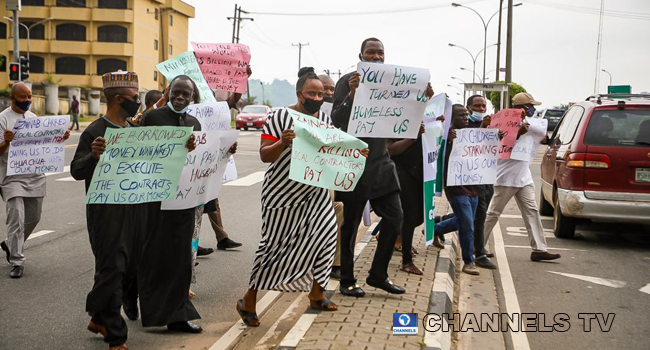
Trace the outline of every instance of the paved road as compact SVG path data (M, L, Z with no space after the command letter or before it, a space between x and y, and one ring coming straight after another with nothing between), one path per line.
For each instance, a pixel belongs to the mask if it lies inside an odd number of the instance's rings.
M522 313L545 313L548 324L552 324L549 318L558 313L569 314L571 328L565 333L526 332L531 349L648 349L650 341L648 323L650 316L650 281L650 227L616 224L591 224L578 226L576 238L568 240L555 238L552 233L553 220L550 216L543 220L544 228L548 229L547 240L550 250L557 247L565 250L554 250L563 256L555 262L534 263L529 260L530 248L511 247L518 246L529 247L529 240L525 234L523 221L518 217L500 219L500 227L503 234L506 251ZM592 320L592 332L588 333L583 330L583 322L578 317L578 313L612 313L616 315L610 332L602 332L596 320ZM540 187L540 155L531 166L538 191ZM513 199L503 213L513 216L520 215ZM558 273L571 274L572 278ZM649 289L645 292L639 290L644 287ZM595 278L609 280L604 282Z
M106 349L102 339L85 330L89 318L85 312L85 298L92 285L94 265L86 231L83 183L71 180L69 172L47 176L48 193L44 204L42 220L36 229L42 236L27 240L25 277L14 281L8 277L10 266L0 263L0 349ZM260 207L261 172L267 167L258 159L259 131L243 132L239 139L239 153L235 157L240 179L253 174L248 186L223 186L220 197L225 227L233 239L245 244L240 250L215 253L199 260L197 283L191 287L198 296L194 302L203 319L198 322L206 329L202 335L167 334L163 328L143 329L139 322L127 321L129 328L129 346L138 349L158 349L203 348L211 346L238 318L233 306L246 289L261 226ZM200 239L202 246L216 247L216 240L206 217ZM66 157L69 165L80 135L74 133L67 142ZM6 229L2 226L0 238L5 237ZM0 207L0 212L5 213L4 202Z

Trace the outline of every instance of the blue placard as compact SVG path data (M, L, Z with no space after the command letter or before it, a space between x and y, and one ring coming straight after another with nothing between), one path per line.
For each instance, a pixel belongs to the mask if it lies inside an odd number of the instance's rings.
M393 313L393 335L418 335L418 313Z

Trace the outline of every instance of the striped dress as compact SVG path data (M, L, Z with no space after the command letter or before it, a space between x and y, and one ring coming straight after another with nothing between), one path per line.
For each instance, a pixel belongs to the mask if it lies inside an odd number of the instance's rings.
M291 148L287 147L278 159L270 165L266 172L262 188L262 235L252 270L249 287L256 290L263 289L289 292L298 291L309 291L312 285L312 280L316 280L320 286L325 287L328 283L336 247L337 233L337 226L335 214L327 189L307 185L289 179L289 173L291 157ZM283 131L292 127L293 122L292 118L286 109L280 109L269 118L263 129L262 139L280 140ZM320 111L318 118L331 124L330 117Z

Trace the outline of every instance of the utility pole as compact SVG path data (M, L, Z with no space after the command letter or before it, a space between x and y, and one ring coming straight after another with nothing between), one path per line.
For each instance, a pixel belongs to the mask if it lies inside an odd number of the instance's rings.
M599 21L599 29L597 46L596 63L596 70L594 86L594 94L598 94L600 79L599 80L600 74L600 63L601 59L602 41L603 22L604 16L604 6L605 0L601 0L600 16ZM611 75L610 78L611 80Z
M253 18L247 17L242 18L241 16L242 10L240 5L235 4L234 17L227 17L228 20L233 20L233 28L232 43L239 43L239 36L241 24L242 20L248 20L253 21ZM246 94L249 99L250 97L250 92L249 85L247 79L247 92ZM247 13L246 10L242 12Z
M513 11L513 0L508 0L508 7L507 28L506 63L506 72L505 83L512 83L512 33L513 27L512 29ZM506 105L509 106L509 103Z
M292 46L300 48L299 49L299 58L298 62L299 70L301 67L301 55L302 47L305 46L309 46L309 43L300 43L296 44L292 44Z
M499 9L498 31L497 51L496 62L496 75L495 82L499 81L500 69L500 58L501 40L502 18L503 4L503 0L500 0Z

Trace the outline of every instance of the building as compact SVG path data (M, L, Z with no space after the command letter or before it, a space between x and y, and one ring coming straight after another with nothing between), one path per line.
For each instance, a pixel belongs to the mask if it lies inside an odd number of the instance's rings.
M138 73L142 90L161 89L164 80L155 69L156 64L188 49L188 30L189 18L194 18L195 8L179 0L22 0L22 9L19 13L19 21L28 26L46 20L44 24L34 25L29 32L30 81L35 85L45 81L64 87L79 87L87 89L102 89L101 77L104 73L119 70L131 70ZM5 88L9 85L7 69L9 62L13 61L13 23L6 19L0 19L0 88ZM20 55L27 57L27 30L20 26ZM1 16L14 17L3 6L0 10Z

